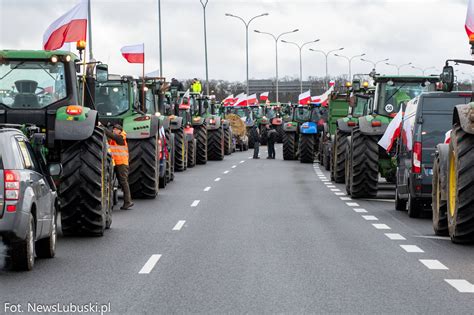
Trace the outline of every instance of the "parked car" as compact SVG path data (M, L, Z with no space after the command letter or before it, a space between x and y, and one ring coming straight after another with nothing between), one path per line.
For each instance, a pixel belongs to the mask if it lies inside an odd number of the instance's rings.
M20 130L11 128L0 128L0 237L8 248L8 262L15 270L32 270L36 256L40 258L51 258L55 256L56 246L56 215L57 195L56 188L51 175L59 175L61 168L59 164L50 165L48 170L39 151L34 149L29 140ZM39 148L44 140L44 134L36 134L35 139Z
M425 207L431 206L431 202L433 166L436 145L444 141L446 131L451 129L453 108L457 105L469 103L471 96L471 92L429 92L424 93L408 102L405 113L397 148L396 197L395 209L402 211L408 209L408 216L413 217L419 217L423 212Z

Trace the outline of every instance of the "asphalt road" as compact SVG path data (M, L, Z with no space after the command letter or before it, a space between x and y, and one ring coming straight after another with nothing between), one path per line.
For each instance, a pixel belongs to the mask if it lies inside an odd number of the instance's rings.
M474 304L474 246L453 245L447 238L434 238L430 219L411 219L403 212L396 212L390 199L368 200L349 200L342 185L329 183L329 174L316 164L301 164L296 161L282 161L281 145L277 145L277 160L250 160L251 152L235 153L221 162L212 162L178 174L174 182L161 191L158 200L135 201L135 209L128 211L115 211L112 229L102 238L59 238L57 257L51 260L38 260L32 272L0 271L0 302L19 303L26 312L27 302L44 304L61 303L110 303L112 313L128 314L211 313L436 313L472 313ZM386 190L381 198L389 198L393 192ZM0 305L0 313L5 311L5 305ZM262 146L261 155L265 155L266 148Z

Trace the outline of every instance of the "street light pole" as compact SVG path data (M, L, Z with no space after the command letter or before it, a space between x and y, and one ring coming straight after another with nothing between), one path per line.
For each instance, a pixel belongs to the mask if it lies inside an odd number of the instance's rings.
M275 43L276 71L276 101L278 104L279 100L279 93L278 74L278 41L282 36L299 31L299 29L295 29L295 30L282 33L277 36L271 33L266 32L262 32L258 30L254 30L254 32L271 36L274 39Z
M347 60L349 65L349 80L351 80L352 76L352 72L351 67L353 59L360 57L362 57L366 55L367 54L363 53L359 55L355 55L351 57L350 57L343 55L335 54L335 56L343 58Z
M318 39L315 40L303 43L302 45L297 44L299 43L284 41L286 40L280 40L284 43L295 45L299 49L299 53L300 71L300 93L303 93L303 87L302 68L303 70L302 61L302 50L304 47L305 46L309 44L318 42L320 40Z
M162 52L162 31L161 12L161 0L158 0L158 10L159 28L159 58L160 70L159 68L160 77L163 77L163 71Z
M423 76L425 76L426 71L432 69L437 69L434 67L422 68L414 66L411 67L414 69L419 70L421 71Z
M373 66L373 71L376 72L376 68L379 63L385 62L389 60L389 58L388 58L381 60L375 62L367 59L362 58L359 60L372 64Z
M399 65L390 63L386 63L386 65L393 66L397 68L397 74L400 75L400 69L403 67L407 66L412 65L412 62L410 62L405 64ZM420 70L422 70L421 68Z
M242 18L238 16L232 14L226 13L225 16L232 17L236 18L240 20L244 23L246 30L246 79L247 91L247 95L249 95L249 31L249 26L252 21L260 17L266 16L270 15L268 13L264 13L253 17L247 22Z
M311 48L310 47L310 51L322 53L325 57L325 62L326 84L326 88L329 88L329 83L328 64L328 59L329 55L333 52L340 51L344 49L343 47L340 48L332 50L326 52L322 50L315 50Z
M205 58L206 78L206 94L209 95L210 88L209 85L208 66L208 62L207 43L207 35L206 16L206 9L208 2L208 0L200 0L201 3L203 8L204 20L204 31L205 51Z

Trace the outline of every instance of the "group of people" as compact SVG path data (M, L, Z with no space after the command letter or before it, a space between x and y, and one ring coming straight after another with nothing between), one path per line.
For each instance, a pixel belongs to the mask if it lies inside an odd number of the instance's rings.
M275 143L277 139L277 131L274 129L269 126L271 125L266 125L267 146L268 150L268 154L267 159L275 159ZM259 129L257 125L254 125L252 129L251 130L251 136L254 140L254 150L253 159L260 159L259 154L259 149L262 138L262 136Z
M196 78L194 78L191 84L190 90L195 93L201 93L202 91L202 85L200 81ZM176 79L177 78L172 78L170 85L171 88L174 88L178 91L184 91L184 87L183 83Z

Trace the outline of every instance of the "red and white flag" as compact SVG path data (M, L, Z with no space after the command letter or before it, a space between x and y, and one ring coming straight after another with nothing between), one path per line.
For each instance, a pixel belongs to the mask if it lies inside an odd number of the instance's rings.
M391 121L386 130L384 134L378 144L388 152L391 150L395 141L400 135L403 118L403 114L402 111L399 111L392 121Z
M87 0L81 0L81 2L52 23L43 35L43 50L56 50L61 48L65 43L69 42L86 41L87 31L87 22L88 4Z
M265 93L261 93L260 96L260 100L263 101L267 101L269 97L269 92L263 92Z
M242 95L238 97L234 104L234 106L246 106L247 104L247 99L248 99L246 94L240 94Z
M234 95L232 94L228 96L222 101L222 102L224 106L229 106L233 104L234 102Z
M253 105L258 104L258 102L256 94L253 94L247 97L247 105Z
M311 101L311 97L310 90L307 91L299 95L298 102L301 105L306 105Z
M465 25L465 29L469 38L473 37L474 40L474 0L469 0L467 12Z
M144 49L144 44L139 44L135 45L125 46L121 48L121 52L124 58L130 63L144 63L145 56Z
M311 97L311 101L315 103L320 103L321 105L322 106L327 107L330 94L333 92L334 88L334 83L332 86L330 83L330 88L325 92L322 95Z
M335 81L333 80L332 79L329 83L329 87L334 87L335 85Z
M450 130L445 133L445 137L444 142L445 144L449 144L451 140L451 133L452 129Z

